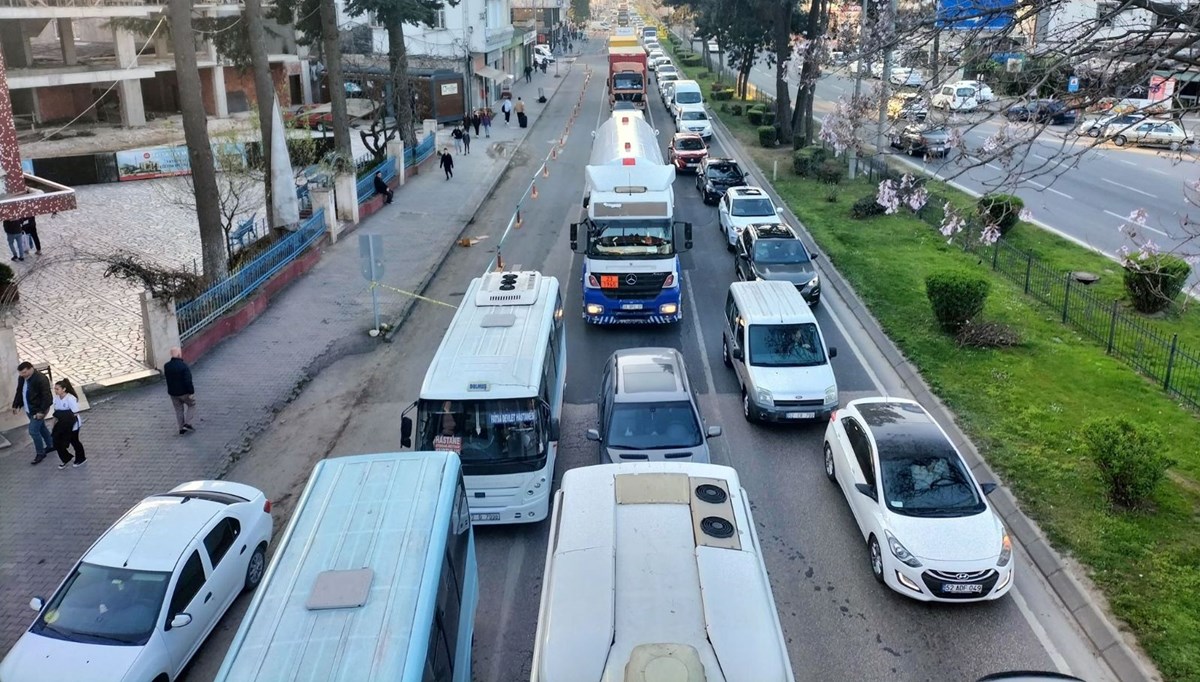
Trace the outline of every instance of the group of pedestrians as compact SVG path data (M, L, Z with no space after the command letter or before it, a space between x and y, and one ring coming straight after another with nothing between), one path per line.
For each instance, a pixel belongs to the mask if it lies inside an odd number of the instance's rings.
M42 249L37 230L36 218L32 216L22 218L3 221L4 230L13 261L24 261L26 256L31 250L35 250L37 254L41 254Z

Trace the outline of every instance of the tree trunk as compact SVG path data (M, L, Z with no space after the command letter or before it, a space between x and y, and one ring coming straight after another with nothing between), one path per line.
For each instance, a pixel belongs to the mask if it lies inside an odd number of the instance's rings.
M218 281L228 274L228 259L225 233L222 226L219 191L213 154L208 134L206 115L203 103L201 82L197 66L196 49L191 13L192 9L191 0L170 0L168 9L185 140L187 145L202 249L203 274L208 281Z
M341 60L340 34L338 28L334 0L319 0L320 4L322 43L326 66L326 81L330 93L331 113L334 135L335 153L348 164L353 162L347 112L345 91Z
M792 0L784 0L775 2L775 15L774 46L776 66L776 120L779 124L779 142L790 145L793 140L792 126L783 124L791 112L790 86L787 80L787 66L785 60L791 57L791 24Z
M814 55L820 54L820 50L813 45L812 41L823 40L827 13L827 0L811 0L806 35L810 37L803 53L804 59L800 75L801 82L792 118L793 140L793 148L797 149L810 144L814 138L812 111L819 65L817 65Z
M387 27L389 43L389 67L392 76L397 127L406 146L415 148L417 143L414 127L414 104L407 64L407 54L403 34L403 24L396 21L389 21Z
M272 164L272 127L274 99L274 87L269 65L265 41L266 40L261 0L244 0L244 15L247 25L251 61L254 76L261 140L261 150L264 172L264 194L266 206L267 224L270 228L276 227L272 185L274 168Z

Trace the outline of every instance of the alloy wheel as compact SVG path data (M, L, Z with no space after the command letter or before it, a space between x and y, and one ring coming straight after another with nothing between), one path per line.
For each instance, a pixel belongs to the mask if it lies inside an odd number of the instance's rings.
M873 574L876 580L880 582L884 582L882 553L878 542L873 534L868 541L869 557Z
M824 445L825 472L828 480L836 482L836 476L834 460L830 444L827 441Z

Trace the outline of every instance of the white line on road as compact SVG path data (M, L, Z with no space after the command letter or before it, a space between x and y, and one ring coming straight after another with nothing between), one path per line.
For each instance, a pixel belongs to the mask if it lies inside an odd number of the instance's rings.
M492 651L499 652L505 651L509 648L504 646L504 639L510 636L509 622L511 618L515 603L517 583L521 576L521 567L523 566L526 543L522 542L512 542L508 554L508 562L505 571L506 577L503 590L502 608L495 638L492 644ZM505 676L499 668L506 660L504 656L495 656L493 663L493 674L488 679L503 679Z
M686 285L688 308L684 315L690 319L700 348L700 356L705 378L708 395L712 397L713 407L717 412L717 418L723 422L723 416L720 411L712 368L708 359L707 345L705 341L691 282L690 277L680 268L681 287ZM721 439L719 447L724 452L726 461L729 466L735 466L732 457L732 449L725 445L726 439Z
M1138 164L1121 158L1121 162L1127 165L1137 167L1140 165Z
M1003 172L1006 170L992 163L988 162L986 166L995 170Z
M1058 671L1062 674L1071 674L1071 669L1049 636L1047 632L1030 608L1018 589L1014 586L1009 594L1029 625L1035 636L1040 642ZM1028 564L1032 564L1032 559L1027 557Z
M1146 225L1140 225L1137 227L1142 228L1168 238L1170 238L1170 234ZM1129 223L1130 221L1128 216L1122 216L1106 209L1103 212L1120 220L1124 223Z
M1073 200L1073 197L1065 193L1031 179L1025 179L1023 182L1030 184L1041 190L1053 192L1065 198Z
M1109 184L1153 198L1158 199L1156 195L1114 181L1107 178L1101 178L1101 180Z
M1069 200L1073 200L1073 197L1067 194L1052 187L1046 187L1047 191L1049 191L1059 195Z

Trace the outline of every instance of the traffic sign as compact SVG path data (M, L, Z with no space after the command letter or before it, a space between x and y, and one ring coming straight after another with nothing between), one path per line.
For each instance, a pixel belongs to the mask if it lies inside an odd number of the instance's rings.
M1071 76L1068 80L1068 85L1067 89L1069 93L1076 93L1079 89L1079 78L1076 76Z
M384 275L384 264L382 258L382 236L378 234L365 234L359 235L360 259L362 275L369 282L377 281Z

